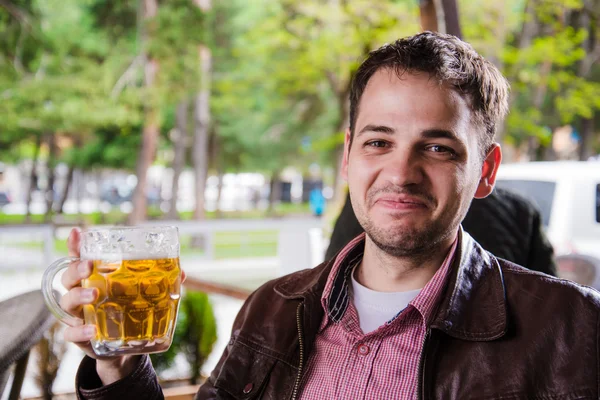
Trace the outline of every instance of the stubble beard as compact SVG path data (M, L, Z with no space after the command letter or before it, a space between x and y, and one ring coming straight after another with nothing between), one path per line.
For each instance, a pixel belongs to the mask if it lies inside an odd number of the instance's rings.
M411 186L400 188L390 187L372 190L367 196L366 209L356 210L356 217L370 239L376 246L388 255L399 258L421 258L426 259L436 253L437 247L455 233L457 226L456 221L446 212L434 219L427 221L421 225L408 226L400 221L385 228L373 222L368 213L375 203L377 196L382 193L402 193L418 197L426 203L430 211L438 205L437 199L423 188ZM395 219L390 214L389 219Z
M432 221L421 229L395 226L390 229L386 229L376 226L368 217L363 220L359 219L359 221L371 241L382 251L391 256L399 258L426 258L432 255L439 246L443 242L451 236L455 229L448 224L441 221Z

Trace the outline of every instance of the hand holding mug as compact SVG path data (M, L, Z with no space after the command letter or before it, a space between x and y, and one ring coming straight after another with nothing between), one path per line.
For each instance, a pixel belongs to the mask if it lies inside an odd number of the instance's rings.
M99 360L97 368L102 380L105 384L120 378L124 372L133 368L138 357L117 357L166 351L171 344L177 316L183 274L179 266L179 243L177 229L173 227L151 228L118 228L85 230L81 233L74 229L68 238L69 257L57 261L45 271L42 287L47 305L58 318L69 326L65 331L65 339L76 344L88 355ZM57 272L66 269L62 277L62 284L68 291L60 300L60 305L53 296L52 283ZM116 373L103 378L99 371L104 367Z

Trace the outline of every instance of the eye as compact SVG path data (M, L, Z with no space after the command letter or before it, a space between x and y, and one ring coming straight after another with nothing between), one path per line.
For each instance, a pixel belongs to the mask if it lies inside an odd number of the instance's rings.
M426 151L445 158L453 159L457 157L457 153L451 148L445 146L439 145L431 145L426 147Z
M373 140L366 143L365 144L366 147L372 147L379 148L383 148L388 146L388 143L382 140Z
M453 149L444 146L438 145L432 145L425 148L429 151L436 153L441 153L456 154Z

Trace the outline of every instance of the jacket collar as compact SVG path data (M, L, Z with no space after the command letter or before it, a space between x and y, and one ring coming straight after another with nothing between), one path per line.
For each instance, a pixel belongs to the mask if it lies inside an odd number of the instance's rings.
M485 250L467 233L460 229L459 241L448 282L430 328L438 329L455 338L474 341L491 341L503 336L507 329L507 315L505 289L502 273L497 259ZM305 270L285 277L275 286L274 290L283 297L289 299L303 299L311 304L320 305L320 298L334 262L332 259L312 269Z
M483 248L467 233L460 229L459 243L448 284L431 327L442 330L449 335L459 339L475 341L491 341L503 336L507 329L507 311L505 290L503 276L497 259Z

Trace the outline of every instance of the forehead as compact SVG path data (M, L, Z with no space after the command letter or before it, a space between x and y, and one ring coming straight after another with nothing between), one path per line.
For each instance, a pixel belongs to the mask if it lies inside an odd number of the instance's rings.
M473 130L475 122L468 101L454 89L446 84L440 84L438 80L425 73L405 72L399 76L395 71L386 68L378 70L369 80L361 98L356 121L356 130L360 131L365 125L371 124L388 125L393 128L416 129L429 129L433 128L452 129L460 137L467 141L470 136L476 132Z

